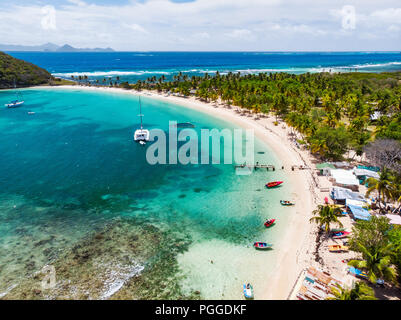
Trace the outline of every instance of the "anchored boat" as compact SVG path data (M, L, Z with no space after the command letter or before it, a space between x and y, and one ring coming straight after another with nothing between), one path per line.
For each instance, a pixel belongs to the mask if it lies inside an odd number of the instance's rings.
M5 104L6 107L9 108L15 108L20 106L25 103L23 102L25 101L15 100L13 102L12 100L9 104Z
M137 129L134 134L134 141L138 142L142 145L145 145L148 140L149 142L150 134L149 130L145 129L143 129L142 119L143 115L141 111L141 100L139 96L140 115L139 113L139 115L141 119L141 125L140 129Z
M25 103L22 101L22 97L20 92L16 91L16 94L18 99L14 100L7 104L4 105L8 108L15 108L20 106ZM14 80L14 87L16 90L16 84Z
M267 189L268 188L273 188L277 187L283 183L283 181L273 181L275 182L270 182L265 185Z

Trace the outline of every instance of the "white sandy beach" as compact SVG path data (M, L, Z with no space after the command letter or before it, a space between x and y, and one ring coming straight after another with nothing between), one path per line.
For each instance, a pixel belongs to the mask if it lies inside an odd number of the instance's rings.
M221 104L204 103L192 97L186 98L171 95L159 94L155 92L127 90L116 88L107 88L76 86L65 86L61 87L48 87L55 88L97 90L147 96L153 98L171 102L175 104L194 109L225 120L247 129L253 129L257 137L271 148L283 165L292 186L294 185L293 198L296 203L295 212L291 218L285 235L281 237L280 242L275 246L278 253L278 260L275 270L262 286L265 286L264 295L255 297L257 299L287 299L297 279L303 270L311 265L315 265L313 253L315 247L316 225L309 223L312 212L328 193L321 193L317 182L317 177L313 170L306 169L302 170L296 169L292 171L290 167L302 165L309 168L315 168L307 151L299 150L288 138L289 129L283 122L275 127L273 117L255 120L253 116L244 116L235 111L238 107L227 108Z

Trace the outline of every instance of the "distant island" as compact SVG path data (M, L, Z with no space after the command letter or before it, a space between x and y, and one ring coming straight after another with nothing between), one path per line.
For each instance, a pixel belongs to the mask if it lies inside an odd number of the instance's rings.
M55 78L46 70L33 64L13 57L5 53L0 51L0 89L7 89L15 87L24 87L42 85L54 85L73 84L73 82L66 80Z
M46 43L46 44L35 46L13 45L4 44L0 44L0 51L24 51L53 52L113 52L115 51L111 48L76 48L68 44L61 46L51 43Z

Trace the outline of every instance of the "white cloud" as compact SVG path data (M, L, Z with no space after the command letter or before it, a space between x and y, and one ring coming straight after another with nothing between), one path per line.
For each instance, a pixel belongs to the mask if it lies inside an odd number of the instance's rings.
M389 9L374 11L371 15L371 17L375 19L379 19L381 21L385 23L388 23L401 24L401 8L387 8Z
M198 33L195 33L194 36L195 38L206 39L210 39L210 34L206 32L202 32Z
M395 25L390 25L387 30L390 32L399 32L401 29L399 26Z
M315 0L199 0L183 3L175 3L168 0L133 0L123 5L109 4L95 4L95 0L65 0L64 4L57 6L57 30L42 30L41 25L41 6L27 0L24 4L17 5L0 3L0 43L39 44L51 41L59 44L68 43L74 46L89 47L110 46L118 50L338 50L400 50L396 29L401 23L401 10L399 0L348 0L345 4L354 6L356 11L356 28L350 31L342 30L342 15L343 1L320 0L318 7Z
M83 6L87 5L86 4L84 1L78 0L67 0L69 3L77 5L82 7Z
M134 31L146 34L149 32L141 26L137 24L129 24L131 25L126 25L128 28Z
M225 34L229 37L237 39L246 39L253 36L252 32L246 29L237 29Z

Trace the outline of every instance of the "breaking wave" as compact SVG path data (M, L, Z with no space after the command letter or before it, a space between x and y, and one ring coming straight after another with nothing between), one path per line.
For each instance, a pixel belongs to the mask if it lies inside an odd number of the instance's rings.
M218 70L220 74L226 74L230 72L235 73L239 72L242 74L253 74L271 72L305 73L310 72L310 73L327 72L346 72L351 69L362 69L378 71L388 68L401 65L401 61L392 61L394 62L380 63L373 63L359 64L344 66L326 66L304 67L265 68L250 68L246 69L232 68L215 68L211 69L205 68L193 69L195 68L185 69L163 70L151 70L129 71L121 71L117 70L107 71L72 72L58 73L53 73L54 76L66 77L70 77L72 76L77 77L81 76L96 77L131 76L154 75L170 75L177 74L180 72L186 74L195 74L216 73Z

